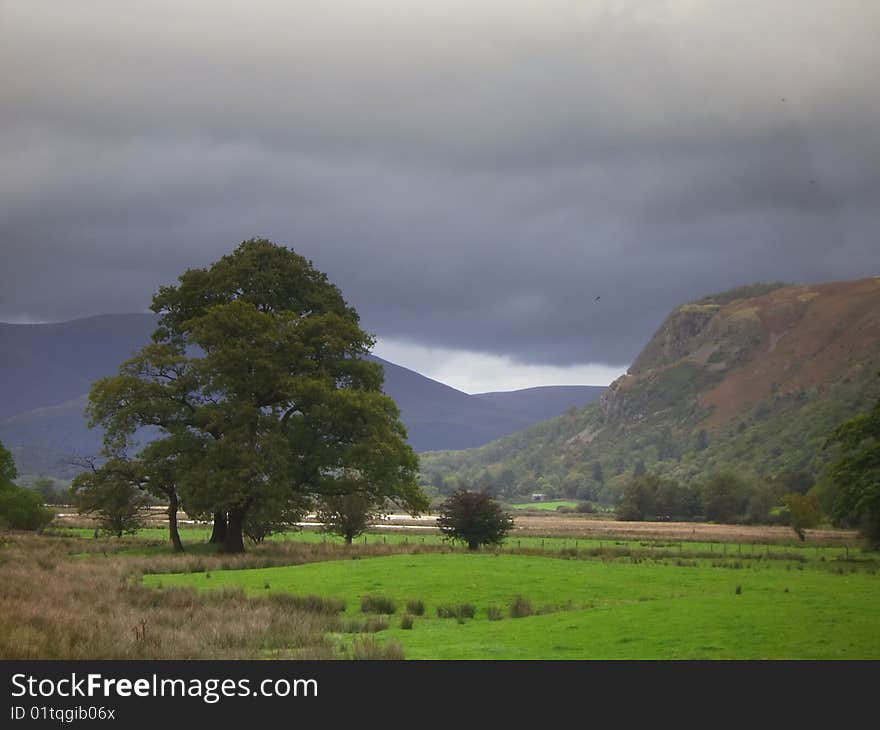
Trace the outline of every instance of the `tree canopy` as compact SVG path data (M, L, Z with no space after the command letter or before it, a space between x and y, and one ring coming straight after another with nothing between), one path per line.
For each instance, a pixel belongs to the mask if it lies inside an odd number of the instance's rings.
M501 505L486 492L479 492L460 489L448 497L440 508L437 523L441 531L451 539L464 541L470 550L477 550L484 544L500 544L514 524L513 518L502 510Z
M10 485L18 475L17 469L12 455L4 446L0 441L0 488Z
M673 480L665 479L653 474L646 474L642 476L635 476L625 485L620 503L617 508L617 519L627 521L635 521L665 519L688 519L698 514L701 507L699 495L695 489L681 484Z
M51 522L54 518L54 513L44 507L41 495L32 490L17 486L13 481L18 475L12 454L0 442L0 527L23 530L40 530Z
M127 460L117 457L109 460L101 467L82 472L73 480L72 489L80 513L96 515L101 530L119 537L126 533L132 533L146 524L146 497L139 485L140 475L135 464Z
M828 472L833 489L832 504L833 516L840 520L854 520L859 524L872 549L880 549L880 399L871 410L859 414L839 425L831 434L828 444L837 444L840 448L840 455L830 466Z
M160 288L151 306L161 317L151 343L121 366L119 375L98 381L91 390L89 408L92 423L106 427L105 451L116 455L131 447L139 430L148 427L158 434L166 458L174 459L173 477L183 505L188 512L229 516L223 549L233 552L244 550L242 535L248 515L268 516L265 511L297 513L316 496L359 493L374 499L394 498L413 513L427 508L426 499L417 485L418 459L408 444L395 401L382 393L382 366L364 359L374 340L360 328L357 312L345 302L338 288L299 254L263 239L250 239L207 269L190 269L174 285Z
M320 500L317 509L317 518L323 525L323 530L329 533L336 534L344 538L346 544L351 544L354 538L366 531L375 521L384 517L386 512L384 502L377 502L362 494L349 494L328 496Z

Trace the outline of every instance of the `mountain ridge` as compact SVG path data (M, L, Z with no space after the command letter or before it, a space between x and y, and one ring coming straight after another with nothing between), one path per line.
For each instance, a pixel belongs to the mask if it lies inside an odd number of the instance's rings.
M614 502L636 468L689 483L719 469L732 468L762 480L796 470L817 479L830 454L823 447L829 430L880 395L880 279L874 278L809 285L760 285L732 291L757 291L756 296L716 296L688 302L672 310L626 373L609 386L598 402L470 451L425 456L422 473L429 484L483 484L512 495L538 491L556 495Z
M101 431L88 429L83 411L91 384L100 377L116 374L121 363L148 342L158 320L155 314L107 314L61 322L42 324L0 324L0 440L13 451L22 474L46 474L66 478L73 472L65 463L70 454L96 454L101 444ZM419 451L473 447L521 429L540 419L563 412L570 405L580 406L596 399L604 388L592 386L547 386L525 396L533 402L529 407L506 407L501 401L508 397L481 397L467 394L409 369L370 355L370 359L382 365L385 373L384 391L397 401L412 447Z

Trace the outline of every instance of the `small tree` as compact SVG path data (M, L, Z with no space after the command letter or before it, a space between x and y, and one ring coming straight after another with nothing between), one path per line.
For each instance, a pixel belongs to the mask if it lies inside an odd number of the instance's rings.
M56 483L54 479L47 477L42 477L34 481L32 488L36 493L40 495L46 505L60 505L67 504L70 499L69 491Z
M451 539L466 542L470 550L478 550L482 544L501 544L507 533L513 526L514 519L502 510L501 505L485 492L459 490L454 493L441 505L437 522L441 531Z
M22 530L40 530L51 522L54 517L54 513L44 507L42 497L34 491L16 485L11 481L17 477L17 472L12 455L0 444L0 527Z
M380 519L385 516L384 501L380 503L366 495L357 493L324 497L318 505L317 514L317 520L323 523L323 531L342 536L347 544L351 544L354 538L366 531L376 520Z
M119 459L112 459L100 468L95 467L78 475L74 480L71 488L80 513L97 515L101 529L119 537L126 533L132 533L145 526L147 499L132 473L131 464Z
M12 455L3 445L0 441L0 488L11 485L14 479L18 478L18 473Z
M805 530L818 526L821 515L819 500L814 495L805 495L795 492L783 496L783 502L788 509L791 519L791 526L801 541L805 540Z
M44 507L42 498L35 491L14 485L0 488L0 526L18 530L38 531L48 525L54 518L54 513Z

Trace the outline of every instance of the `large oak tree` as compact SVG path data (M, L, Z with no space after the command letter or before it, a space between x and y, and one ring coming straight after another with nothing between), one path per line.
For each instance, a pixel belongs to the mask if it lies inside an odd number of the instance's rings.
M98 381L90 393L89 411L92 422L105 427L105 451L109 454L130 453L138 433L149 427L163 447L147 447L137 458L161 461L165 483L172 483L186 511L226 520L222 547L229 552L244 551L243 536L249 514L267 520L267 510L287 515L301 514L317 496L358 493L377 501L388 497L415 514L427 507L417 483L418 461L407 441L395 402L382 393L383 369L364 358L374 341L360 326L357 313L344 300L338 288L299 254L266 240L251 239L206 269L188 269L173 286L161 287L151 306L161 316L152 342L120 367L119 375Z

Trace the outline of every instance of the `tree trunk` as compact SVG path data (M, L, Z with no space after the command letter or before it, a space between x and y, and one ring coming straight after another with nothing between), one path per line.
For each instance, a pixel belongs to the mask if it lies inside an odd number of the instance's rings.
M480 546L480 542L475 540L472 540L468 541L468 549L471 551L478 551Z
M178 519L179 499L175 490L171 489L169 493L169 506L167 511L169 526L169 534L171 543L175 552L183 552L184 550L181 540L178 527Z
M213 544L224 544L227 531L227 521L226 512L219 511L214 513L212 534L209 542Z
M223 544L223 552L228 553L243 553L245 550L243 540L243 534L242 530L245 513L243 509L238 508L229 511L227 518L225 536Z
M349 534L344 535L345 542L347 545L351 545L353 541L353 535Z

